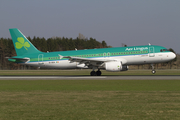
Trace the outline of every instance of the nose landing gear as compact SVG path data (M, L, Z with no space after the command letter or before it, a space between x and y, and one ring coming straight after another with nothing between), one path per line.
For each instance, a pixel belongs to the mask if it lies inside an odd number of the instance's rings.
M151 72L153 73L151 74L155 74L157 72L153 69Z
M152 74L155 74L156 72L154 68L154 65L152 64L151 63L152 71L151 70Z

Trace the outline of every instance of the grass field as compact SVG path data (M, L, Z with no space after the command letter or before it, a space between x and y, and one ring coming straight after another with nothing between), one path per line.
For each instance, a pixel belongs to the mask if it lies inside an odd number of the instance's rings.
M117 120L121 119L127 120L165 120L163 119L179 120L180 116L180 79L178 80L0 80L0 120ZM32 71L16 71L7 71L3 73L1 70L1 75L7 75L7 72L11 72L10 75L18 74L27 75L32 75L36 73L36 75L57 75L63 71L39 71L40 73ZM131 71L128 73L123 72L123 74L139 74L136 72L140 72L146 75L148 71ZM180 74L173 70L173 72L169 71L163 71L167 74ZM65 75L71 75L69 70L67 73L67 71L62 74ZM83 72L79 75L84 75L87 71L76 71L79 72ZM72 71L72 75L77 72ZM164 74L162 70L162 74Z

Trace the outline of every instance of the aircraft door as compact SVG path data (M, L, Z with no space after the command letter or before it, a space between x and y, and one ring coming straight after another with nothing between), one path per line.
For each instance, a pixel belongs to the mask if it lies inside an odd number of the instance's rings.
M38 57L38 62L39 66L40 66L44 64L43 59L43 54L39 54Z
M154 51L154 47L149 47L149 57L154 57L155 55Z

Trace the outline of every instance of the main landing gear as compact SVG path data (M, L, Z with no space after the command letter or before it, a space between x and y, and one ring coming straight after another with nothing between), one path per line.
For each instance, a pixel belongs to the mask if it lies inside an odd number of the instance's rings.
M101 72L99 68L98 71L95 72L94 70L92 71L91 71L90 75L93 76L101 76L102 73Z
M151 70L152 74L155 74L156 72L154 68L153 64L151 64L152 70L152 72Z

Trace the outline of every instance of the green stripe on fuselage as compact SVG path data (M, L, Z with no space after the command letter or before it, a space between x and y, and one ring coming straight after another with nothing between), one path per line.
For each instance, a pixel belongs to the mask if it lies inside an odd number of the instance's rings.
M145 45L147 46L138 46L122 47L110 48L92 49L81 50L65 51L51 52L47 53L43 52L40 54L28 54L21 56L24 57L30 58L30 61L28 62L48 61L60 60L60 58L59 55L66 56L81 57L86 58L90 58L107 57L125 56L128 56L142 54L148 54L150 51L150 47L153 48L153 52L152 50L151 53L157 53L161 52L161 49L167 49L161 46L150 45L152 46ZM63 58L62 60L66 60L68 58ZM166 52L168 51L163 51Z

